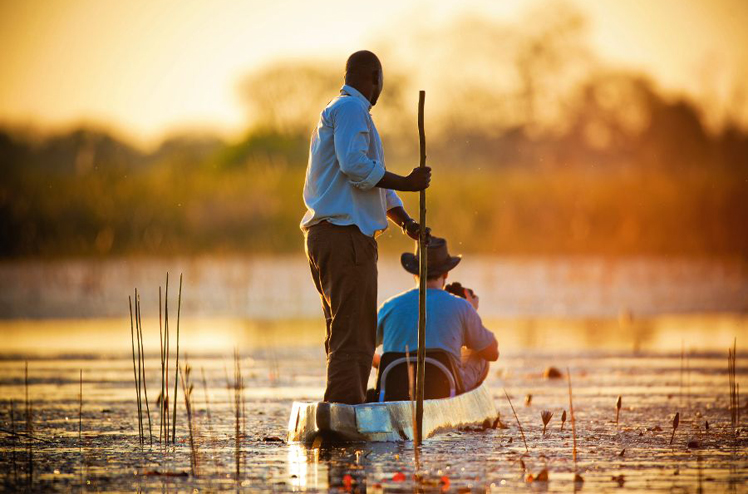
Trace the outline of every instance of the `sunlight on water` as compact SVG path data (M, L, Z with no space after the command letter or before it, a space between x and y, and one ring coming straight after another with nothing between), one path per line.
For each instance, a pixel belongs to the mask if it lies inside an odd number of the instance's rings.
M681 342L693 350L721 350L730 345L734 337L744 341L748 338L748 317L735 314L699 314L633 318L606 319L530 318L490 319L483 323L497 335L503 352L526 349L576 351L595 350L680 351ZM80 320L0 320L0 353L47 354L88 354L129 352L130 319L88 319ZM324 339L324 321L320 319L285 320L195 319L189 318L181 321L180 346L191 355L230 353L233 348L246 349L321 346ZM156 354L159 344L158 319L146 318L143 322L145 351ZM172 320L172 332L176 328Z

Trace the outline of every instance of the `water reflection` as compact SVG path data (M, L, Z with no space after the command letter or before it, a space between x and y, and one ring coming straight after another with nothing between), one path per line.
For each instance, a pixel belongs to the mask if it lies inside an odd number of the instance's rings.
M400 482L399 473L403 480L412 478L412 473L403 473L404 467L402 460L406 465L412 457L412 444L378 443L366 444L362 443L343 447L333 447L309 448L294 443L288 446L288 470L289 482L294 490L322 490L337 489L365 491L372 488L381 487L382 483L390 480L394 477Z

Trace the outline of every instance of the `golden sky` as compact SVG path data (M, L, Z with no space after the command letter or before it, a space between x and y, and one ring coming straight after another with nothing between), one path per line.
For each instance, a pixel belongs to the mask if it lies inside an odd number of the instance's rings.
M236 82L250 71L277 58L316 57L343 61L350 52L370 45L382 36L395 37L397 30L424 23L445 23L463 13L476 13L506 22L519 22L531 8L544 8L545 0L505 0L427 1L381 0L374 2L286 0L263 1L237 0L0 0L0 122L57 127L85 121L106 123L144 144L153 143L171 131L189 128L207 128L232 137L246 126L244 111L237 96ZM719 115L729 110L728 104L737 89L748 86L748 0L567 0L589 18L589 44L604 62L646 71L665 89L706 99ZM748 109L744 100L740 114L745 119Z

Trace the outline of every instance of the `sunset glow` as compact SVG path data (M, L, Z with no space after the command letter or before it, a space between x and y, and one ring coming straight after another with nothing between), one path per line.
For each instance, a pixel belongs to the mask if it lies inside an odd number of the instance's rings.
M249 122L235 88L242 77L275 60L291 58L328 60L340 64L346 54L363 46L379 46L383 41L397 44L400 32L448 24L461 16L479 14L506 23L529 23L533 12L542 12L546 5L557 6L558 2L485 1L404 3L396 0L379 1L376 8L336 0L315 4L298 0L274 2L220 0L211 2L145 1L99 2L95 0L72 0L64 2L4 2L0 7L0 63L4 68L0 77L0 123L58 127L85 121L111 127L143 143L155 143L170 131L201 128L232 136L240 134ZM711 119L720 121L731 112L745 121L748 105L740 92L748 80L748 4L739 0L684 2L675 0L626 2L578 0L568 3L588 18L588 36L593 52L607 64L634 68L650 74L664 88L710 102ZM427 88L430 81L422 80L420 84Z

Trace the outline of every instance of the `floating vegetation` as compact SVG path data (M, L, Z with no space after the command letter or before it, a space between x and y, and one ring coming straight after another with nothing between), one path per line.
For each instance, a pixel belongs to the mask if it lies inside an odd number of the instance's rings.
M545 436L547 426L551 419L554 413L548 410L545 410L541 412L541 417L543 424L543 430L542 434L544 438Z
M615 421L617 427L619 423L619 416L622 404L622 397L623 396L619 395L616 401L616 416Z
M131 355L96 354L83 365L66 357L30 357L28 368L11 360L0 361L6 380L7 397L0 405L0 490L10 492L37 491L200 491L247 490L270 491L385 491L490 490L492 485L508 492L524 489L570 491L584 483L584 492L602 492L620 486L662 492L677 490L697 491L697 478L706 490L727 491L743 483L747 473L740 456L747 443L742 429L733 437L731 426L732 409L724 399L725 353L703 355L693 367L691 409L682 416L671 432L672 447L666 447L666 425L676 418L666 394L677 387L679 354L672 352L641 362L622 356L621 369L642 364L635 374L618 371L603 375L610 365L608 353L573 355L577 385L569 378L567 386L546 382L538 386L544 355L508 356L509 365L516 367L515 399L534 389L536 407L514 407L508 391L504 390L522 437L522 446L512 434L476 427L472 433L445 432L426 440L419 450L419 466L415 468L410 445L359 444L348 446L325 445L312 450L284 442L290 401L310 398L324 383L317 348L289 347L283 365L301 378L274 389L266 372L247 372L248 361L266 356L264 348L234 353L234 371L221 375L232 357L222 360L220 354L187 354L186 339L180 342L180 370L175 373L173 351L167 376L165 312L161 308L162 361L157 363L155 349L145 361L154 403L160 385L172 400L172 379L178 375L183 411L177 414L177 441L172 444L173 401L166 414L166 397L161 398L163 429L159 435L158 416L153 416L154 448L142 450L135 438L133 383L143 362L142 342L155 339L155 328L146 310L136 312L136 300L131 293L132 308ZM626 390L628 415L624 418L616 396L605 393L610 389ZM144 443L149 442L144 386L140 389ZM560 418L560 431L570 419L572 435L548 433L554 418ZM611 400L616 403L620 430L610 435ZM673 389L652 390L663 378L664 367ZM24 426L24 393L27 409L33 410L32 424ZM501 390L501 380L492 373L487 384ZM86 409L86 437L82 433L82 410ZM734 384L735 404L740 404L738 382ZM171 446L164 451L157 447L160 438ZM529 451L529 444L543 435L542 442ZM162 384L153 372L162 366ZM684 361L684 395L688 366ZM140 290L141 306L149 303ZM703 464L703 474L697 471L697 460ZM123 337L121 323L115 333ZM721 395L721 406L713 406Z

